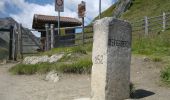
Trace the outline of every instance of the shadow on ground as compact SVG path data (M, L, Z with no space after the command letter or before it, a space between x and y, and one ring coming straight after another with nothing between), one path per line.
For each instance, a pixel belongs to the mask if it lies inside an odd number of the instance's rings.
M141 89L137 89L139 90L135 90L131 95L131 98L134 99L139 99L150 96L156 94L153 92Z

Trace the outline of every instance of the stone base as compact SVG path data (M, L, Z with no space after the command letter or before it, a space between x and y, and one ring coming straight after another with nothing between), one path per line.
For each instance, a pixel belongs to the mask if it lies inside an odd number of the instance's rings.
M76 100L92 100L89 98L80 98L78 99L73 99Z

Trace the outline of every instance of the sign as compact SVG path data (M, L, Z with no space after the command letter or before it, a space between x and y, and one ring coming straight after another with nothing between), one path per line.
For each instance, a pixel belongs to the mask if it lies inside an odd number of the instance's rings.
M64 12L64 0L55 0L55 11Z
M83 1L82 0L81 4L78 5L78 17L81 18L85 17L86 5L87 4Z

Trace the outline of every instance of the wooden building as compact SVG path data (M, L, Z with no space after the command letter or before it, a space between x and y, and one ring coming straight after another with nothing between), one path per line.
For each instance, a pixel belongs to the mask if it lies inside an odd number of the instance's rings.
M49 29L51 25L54 25L55 28L59 27L58 26L58 16L54 16L42 15L35 14L33 20L32 28L36 30L41 33L41 39L42 49L45 50L45 46L46 38L47 35L45 30L45 28L46 30L45 25L48 25ZM75 34L75 29L64 29L66 30L62 30L61 34L62 32L62 37L60 36L59 35L57 30L54 31L54 47L57 47L63 45L69 45L74 44L74 41L69 41L62 43L61 40L63 40L74 39L75 37L74 32ZM60 26L61 28L66 27L73 27L82 25L82 23L77 19L69 17L60 17ZM65 35L63 35L64 32Z

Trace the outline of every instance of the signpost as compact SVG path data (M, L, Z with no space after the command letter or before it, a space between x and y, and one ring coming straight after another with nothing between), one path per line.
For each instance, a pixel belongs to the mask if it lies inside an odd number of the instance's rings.
M55 11L58 11L58 36L60 33L60 12L64 12L64 0L55 0Z
M84 45L84 20L86 8L86 4L83 0L78 6L78 17L81 18L82 18L82 29L83 27L82 34L82 41Z
M99 19L101 19L101 0L99 0Z

